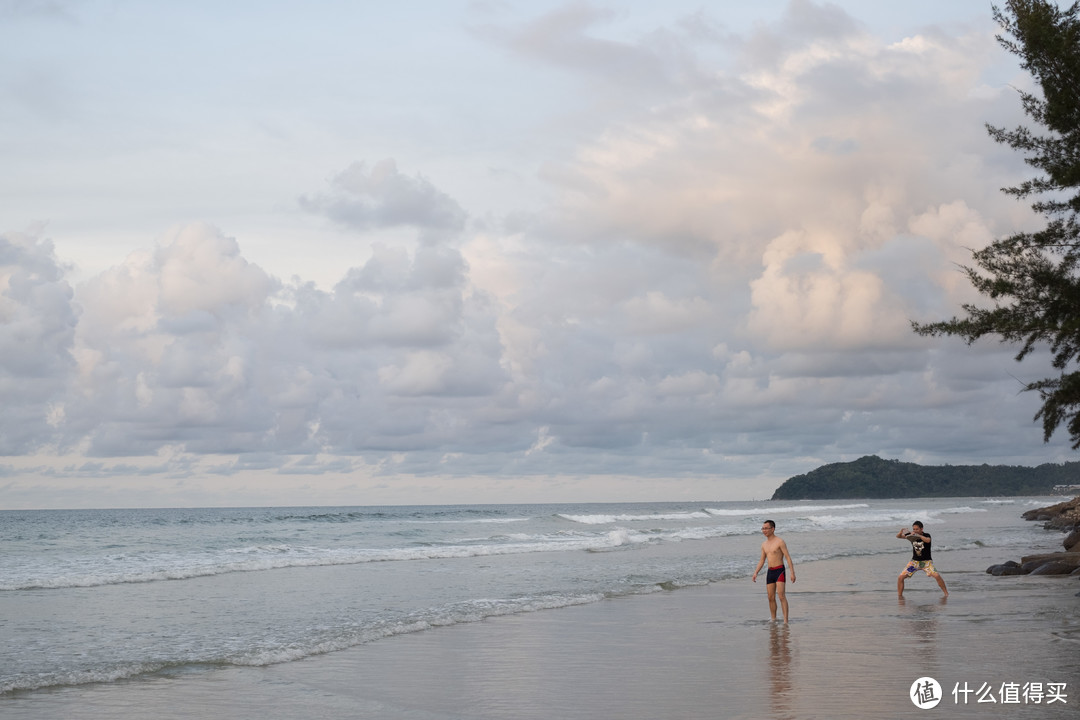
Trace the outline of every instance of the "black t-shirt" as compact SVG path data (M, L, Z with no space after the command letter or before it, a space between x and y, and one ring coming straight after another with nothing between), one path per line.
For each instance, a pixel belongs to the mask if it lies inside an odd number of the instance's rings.
M912 542L912 561L927 561L932 560L931 553L931 535L924 531L918 533L926 538L925 542L921 540L916 540Z

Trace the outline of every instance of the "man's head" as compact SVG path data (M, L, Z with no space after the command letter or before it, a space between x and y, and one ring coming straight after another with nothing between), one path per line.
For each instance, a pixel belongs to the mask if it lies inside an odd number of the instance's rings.
M762 531L766 536L770 536L774 533L775 527L775 522L772 520L764 520L762 527Z
M920 521L915 521L912 523L913 531L917 532L921 534L923 530L923 523Z

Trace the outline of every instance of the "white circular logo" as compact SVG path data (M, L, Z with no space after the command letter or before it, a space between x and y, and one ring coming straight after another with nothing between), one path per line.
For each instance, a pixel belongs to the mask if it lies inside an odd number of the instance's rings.
M928 677L923 677L916 680L911 686L909 695L914 705L921 709L930 709L938 705L942 698L941 686L934 678Z

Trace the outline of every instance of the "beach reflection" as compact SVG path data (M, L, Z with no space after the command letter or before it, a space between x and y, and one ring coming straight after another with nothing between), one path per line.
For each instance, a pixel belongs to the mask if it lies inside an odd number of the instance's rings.
M790 627L786 624L773 623L770 629L770 655L769 660L771 717L781 720L795 718L791 674Z
M903 611L901 615L908 619L910 629L909 636L913 638L922 658L928 662L936 662L937 639L939 619L938 614L947 604L947 596L940 597L935 603L911 603L901 595L898 599L898 606Z

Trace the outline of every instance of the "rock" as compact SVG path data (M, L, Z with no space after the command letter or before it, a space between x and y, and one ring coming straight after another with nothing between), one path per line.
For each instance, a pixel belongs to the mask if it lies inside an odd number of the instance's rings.
M1080 576L1080 567L1075 568L1070 574L1071 575L1076 576Z
M995 576L1010 576L1027 574L1017 565L1010 566L1003 564L995 565L987 569L987 572Z
M1060 553L1054 553L1025 556L1021 558L1021 566L1027 566L1031 563L1036 562L1040 564L1053 561L1069 564L1073 567L1080 567L1080 552L1064 552ZM1036 564L1031 567L1036 567Z
M1034 509L1023 513L1022 517L1027 520L1044 521L1046 529L1059 529L1064 530L1073 528L1080 523L1080 495L1074 499L1043 508Z
M1028 574L1049 562L1045 560L1033 560L1023 563L1020 568L1020 569L1023 574Z
M1029 573L1031 575L1068 575L1077 567L1068 563L1050 561L1041 565Z
M993 565L987 568L986 573L997 576L1006 575L1013 575L1024 574L1020 568L1020 563L1012 560L1008 560L1003 563Z
M1063 545L1067 551L1072 552L1080 551L1080 526L1076 526L1063 542Z

